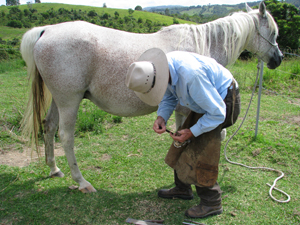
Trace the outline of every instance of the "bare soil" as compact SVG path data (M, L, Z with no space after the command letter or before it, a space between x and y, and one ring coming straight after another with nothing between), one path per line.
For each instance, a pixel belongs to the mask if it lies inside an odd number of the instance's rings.
M24 167L29 165L30 163L38 160L38 156L36 151L32 151L32 149L24 145L21 151L15 149L15 145L10 145L12 146L6 146L5 149L0 147L0 165L4 165L20 167ZM60 144L56 142L54 153L55 151L55 156L60 156L64 155L64 151ZM44 147L40 147L41 153L41 159L44 160L45 153L44 152Z

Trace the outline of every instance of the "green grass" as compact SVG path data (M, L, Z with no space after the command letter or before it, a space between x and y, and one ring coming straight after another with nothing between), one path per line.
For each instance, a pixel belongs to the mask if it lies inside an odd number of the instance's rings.
M23 168L0 165L0 224L125 224L126 218L145 219L164 219L166 224L182 224L185 218L184 213L186 209L200 202L194 190L195 199L190 201L161 199L156 196L159 189L173 187L173 172L163 161L172 139L166 134L158 135L151 129L157 113L153 113L142 117L122 118L121 123L114 123L112 115L105 115L101 133L78 130L75 139L75 150L79 167L83 175L97 189L97 193L83 194L77 190L69 190L68 186L74 185L65 156L56 157L58 166L65 173L65 177L52 179L48 178L49 170L43 159ZM192 219L205 224L300 224L299 192L300 146L300 105L298 88L300 83L288 82L279 70L289 72L299 60L286 61L274 72L264 67L264 85L269 89L263 91L258 136L254 139L257 102L257 93L255 95L246 120L241 129L229 144L227 151L228 156L231 160L254 166L266 166L285 172L285 177L277 182L277 187L291 195L291 202L283 204L273 201L268 194L269 188L265 183L272 183L277 176L276 172L252 170L229 164L225 159L223 154L224 142L222 146L218 181L223 191L223 214L205 219ZM11 151L21 151L25 145L18 139L19 133L12 121L18 121L25 107L27 85L25 68L4 71L0 73L1 90L0 111L0 153ZM229 68L240 84L242 101L242 111L239 119L235 125L228 129L228 138L237 129L248 105L256 73L256 61L239 61ZM98 115L93 105L85 100L80 107L82 113ZM279 199L286 199L283 195L274 190L273 195ZM289 89L277 87L279 82L288 84ZM281 78L274 83L265 78L273 75L273 80ZM175 120L173 116L167 126L174 124ZM274 88L279 94L271 92Z
M28 29L26 28L15 28L4 26L0 26L0 30L1 30L0 34L0 38L2 38L4 40L13 40L11 39L16 38L21 39L23 35Z

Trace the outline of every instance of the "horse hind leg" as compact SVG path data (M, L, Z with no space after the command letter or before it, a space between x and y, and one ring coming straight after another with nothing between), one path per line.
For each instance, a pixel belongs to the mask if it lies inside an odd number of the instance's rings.
M79 107L80 101L76 103L71 101L70 101L68 105L62 105L58 107L59 115L59 133L60 137L68 162L73 180L79 184L79 190L83 192L83 193L87 193L96 192L96 189L87 181L83 177L79 169L75 155L74 150L74 135L75 127L77 112Z
M43 122L44 126L44 132L45 152L45 157L46 163L50 168L51 172L50 173L50 177L64 177L64 175L56 165L54 153L54 143L55 131L56 133L58 126L59 118L58 109L53 99L52 102L47 114L47 115Z

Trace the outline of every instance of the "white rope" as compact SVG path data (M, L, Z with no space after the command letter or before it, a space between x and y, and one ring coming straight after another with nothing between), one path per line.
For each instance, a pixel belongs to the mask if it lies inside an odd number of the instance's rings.
M258 169L274 171L281 173L281 175L277 178L274 180L273 185L271 185L267 183L268 186L270 186L269 193L270 197L275 201L281 203L286 203L290 201L290 196L285 192L275 187L277 181L283 177L284 175L284 173L283 172L272 168L262 167L254 167L245 165L245 164L234 162L228 159L226 152L226 149L228 144L237 133L240 129L244 122L248 113L255 91L257 84L259 73L260 66L259 68L260 63L258 63L258 67L257 65L258 70L254 86L250 100L249 104L244 117L241 123L238 128L234 133L229 139L226 144L224 150L224 154L227 161L232 164L242 166L251 169ZM274 197L273 198L272 191L275 190L276 190L287 196L287 200L279 200Z

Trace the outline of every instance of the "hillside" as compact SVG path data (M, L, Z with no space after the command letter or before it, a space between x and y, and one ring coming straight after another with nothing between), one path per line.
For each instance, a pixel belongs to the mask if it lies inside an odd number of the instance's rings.
M180 19L155 13L143 11L135 11L131 9L117 9L76 5L49 3L40 3L36 4L29 4L17 6L0 6L0 61L5 60L12 59L21 57L19 49L20 41L24 33L29 29L33 27L47 25L55 24L63 22L81 20L86 21L101 26L137 33L152 33L158 31L164 26L168 26L173 24L186 23L194 23Z
M245 9L245 3L239 3L241 4L230 5L226 4L218 5L213 5L209 4L207 5L189 6L189 7L174 5L163 5L161 6L147 7L143 9L150 12L157 12L155 13L165 14L167 9L169 14L175 14L182 15L186 14L190 16L194 15L198 15L204 17L212 17L210 16L221 17L226 16L232 12L239 11ZM287 3L295 5L299 10L300 8L300 0L286 0L286 4ZM261 1L255 1L251 2L247 2L247 4L251 7L258 6Z
M170 14L182 14L180 15L186 14L190 16L194 15L209 16L213 16L222 17L227 15L232 12L237 11L243 10L245 7L245 3L239 3L241 4L229 5L225 4L219 5L211 5L211 4L200 6L202 5L185 7L183 6L163 6L147 7L143 9L146 10L150 12L153 12L165 14L165 10L168 9ZM252 2L246 3L251 7L256 6L261 2L259 1L254 1L256 2Z
M143 33L154 32L158 30L163 26L168 26L175 23L193 23L193 22L177 19L176 20L172 17L155 13L143 11L132 11L124 9L118 9L98 7L52 3L42 3L38 4L22 5L17 7L7 6L0 6L0 37L4 40L22 36L23 33L31 27L58 23L62 22L78 20L84 20L99 25L132 32ZM17 29L7 26L10 21L15 21Z

